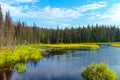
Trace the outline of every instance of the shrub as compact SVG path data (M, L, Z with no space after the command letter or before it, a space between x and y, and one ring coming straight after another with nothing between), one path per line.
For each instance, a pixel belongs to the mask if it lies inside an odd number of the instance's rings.
M103 63L99 64L94 63L90 65L89 65L86 70L83 71L81 75L83 75L81 76L87 80L117 80L117 77L116 73L109 69L109 67L105 64Z
M15 65L14 68L18 73L24 73L26 70L26 64L20 63L19 63Z

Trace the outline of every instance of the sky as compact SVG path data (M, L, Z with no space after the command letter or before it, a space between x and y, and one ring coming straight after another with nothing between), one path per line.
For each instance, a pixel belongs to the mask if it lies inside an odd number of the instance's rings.
M6 12L7 11L9 10L13 21L16 22L20 20L21 21L25 21L28 25L32 26L35 22L37 26L47 28L57 28L57 24L60 28L70 27L74 26L75 27L79 27L79 25L86 25L88 24L93 25L97 24L112 25L116 25L120 26L120 0L0 0L0 2L4 16Z

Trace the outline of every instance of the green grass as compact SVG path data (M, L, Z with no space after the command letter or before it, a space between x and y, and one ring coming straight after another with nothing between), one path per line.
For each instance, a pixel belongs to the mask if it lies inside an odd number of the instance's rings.
M90 65L89 65L86 70L83 71L81 75L82 75L82 77L86 80L117 80L118 79L116 73L109 69L109 67L105 64L104 63L98 64L94 63Z
M43 58L42 53L41 55L42 50L40 48L36 48L29 46L17 46L16 50L14 52L11 50L4 48L2 48L2 52L0 54L0 67L3 67L7 65L14 64L20 61L27 62L29 60L34 60L35 61L40 59Z
M20 72L20 74L25 72L26 70L26 64L20 63L19 63L14 66L14 70L16 70L19 74Z

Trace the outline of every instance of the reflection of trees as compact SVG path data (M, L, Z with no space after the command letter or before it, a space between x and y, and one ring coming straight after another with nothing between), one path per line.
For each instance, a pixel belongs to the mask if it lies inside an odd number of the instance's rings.
M6 80L10 80L12 73L12 71L10 70L6 71L5 70L5 74Z
M7 69L5 70L0 70L0 80L10 80L12 74L12 70Z
M0 80L10 80L11 78L11 74L12 76L13 69L15 69L15 63L14 65L13 65L8 66L7 64L7 67L0 68ZM21 69L19 70L23 70L24 67L23 66L21 67L22 66L18 67ZM16 71L19 73L17 70Z
M37 65L37 61L32 62L34 63L34 69Z
M0 72L0 80L4 80L4 76L3 75L4 73L1 69Z

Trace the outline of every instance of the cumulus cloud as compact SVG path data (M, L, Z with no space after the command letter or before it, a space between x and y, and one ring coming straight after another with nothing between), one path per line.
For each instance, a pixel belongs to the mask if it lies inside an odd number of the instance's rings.
M109 18L113 21L118 21L119 20L120 22L120 17L119 19L120 13L120 4L114 4L111 9L110 9L104 14L103 18Z
M42 8L33 4L33 5L30 6L26 4L27 5L14 5L12 4L21 3L27 3L29 4L31 2L36 2L39 0L13 0L11 4L8 0L1 0L0 3L2 7L3 12L5 15L5 12L9 10L12 16L20 18L30 18L41 19L45 20L40 22L43 24L57 25L64 26L70 26L70 22L69 20L75 19L79 19L80 17L85 16L85 12L95 10L100 9L108 5L107 4L106 2L98 2L91 4L89 4L85 5L72 8L64 8L66 7L60 8L48 6L46 6ZM58 19L60 20L55 20ZM68 21L65 21L66 20Z
M37 11L35 8L31 8L33 5L30 7L29 5L29 7L25 6L13 6L7 3L1 2L0 3L5 13L6 10L10 10L12 16L18 17L22 17L37 18L48 18L48 19L52 18L50 19L55 18L53 19L62 18L80 18L78 17L83 16L83 13L81 12L85 12L89 10L93 10L98 9L104 7L105 7L106 4L103 2L95 3L82 6L71 9L65 8L58 8L47 6L43 8L37 7L36 5ZM16 0L14 1L21 2L31 2L34 0ZM27 10L27 11L25 10L26 8Z
M6 12L6 11L10 11L11 15L17 17L22 17L23 15L23 17L27 15L28 14L22 13L22 7L18 6L20 7L16 7L9 5L10 4L0 2L0 4L3 4L1 5L2 9L4 15Z
M119 19L120 13L120 3L118 4L119 3L115 4L117 3L114 4L110 6L112 7L110 7L103 13L96 13L90 14L91 18L95 19L98 18L102 20L99 22L96 23L105 24L110 24L115 25L113 24L120 25L120 17Z
M35 18L46 18L51 19L49 18L53 19L51 18L55 19L60 18L77 18L82 15L82 14L77 11L72 9L60 8L52 8L49 6L45 7L43 9L39 9L39 11L32 11L28 12L28 17L30 17L30 15L35 14L34 17Z
M85 5L78 7L75 8L78 10L80 11L78 12L85 12L91 10L99 9L106 6L108 4L105 2L100 2L96 3Z

